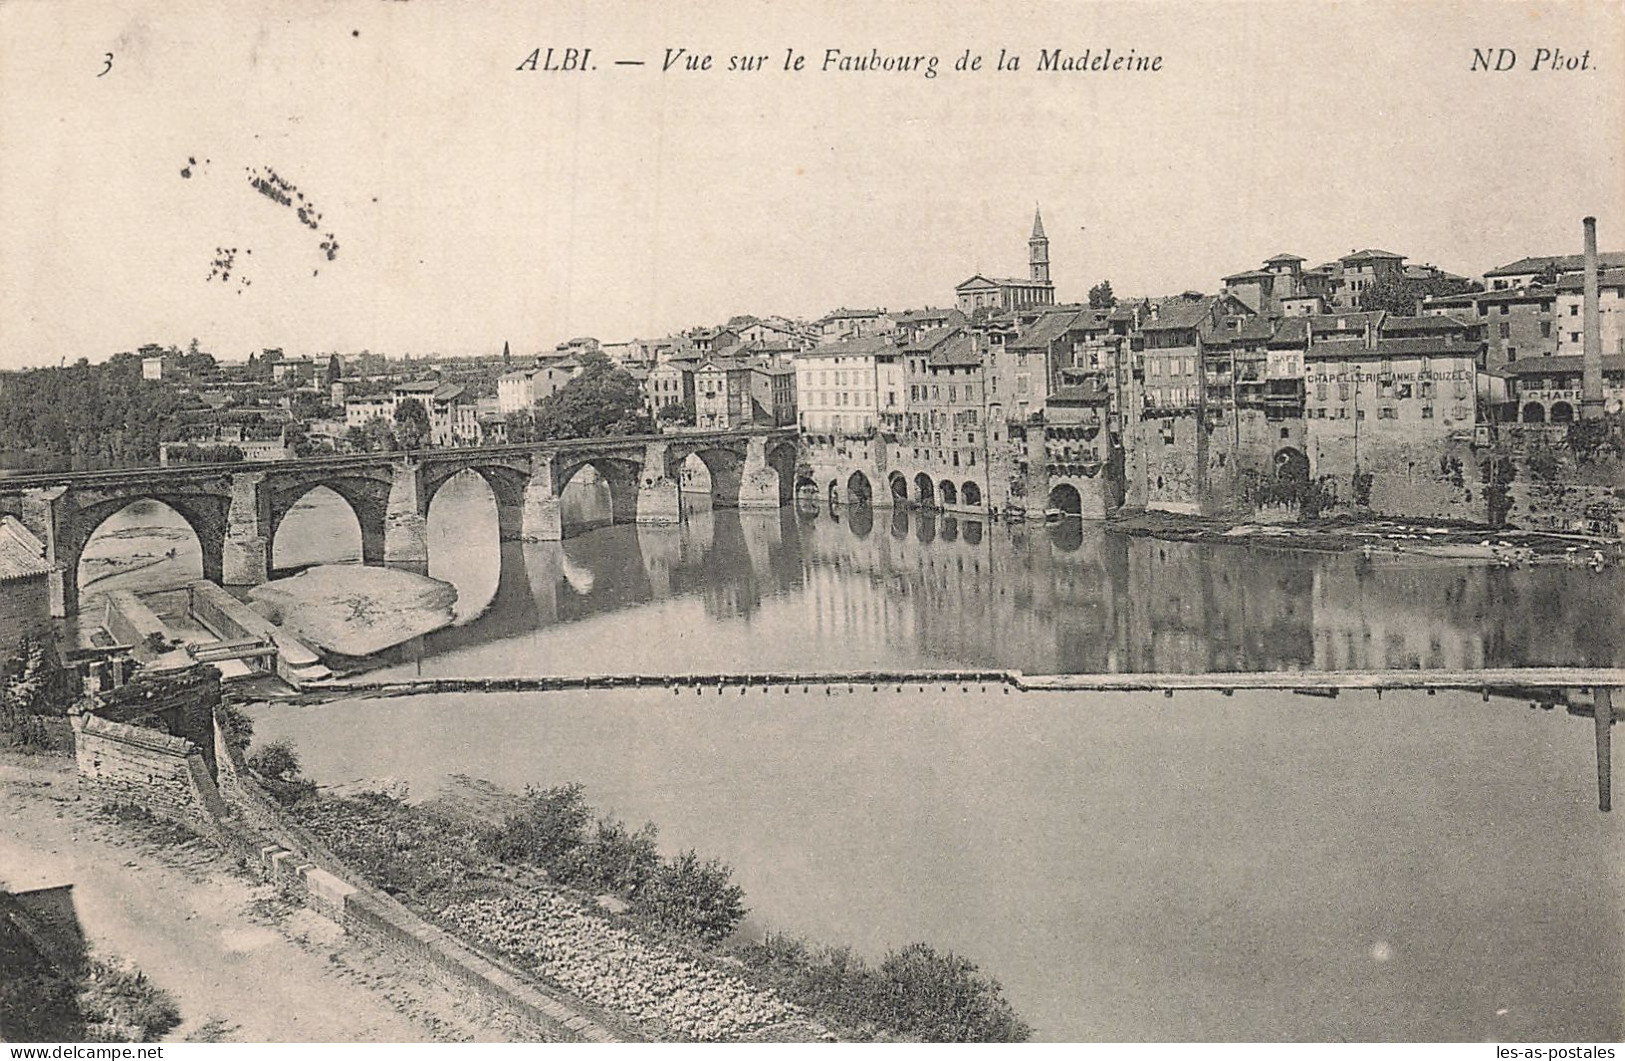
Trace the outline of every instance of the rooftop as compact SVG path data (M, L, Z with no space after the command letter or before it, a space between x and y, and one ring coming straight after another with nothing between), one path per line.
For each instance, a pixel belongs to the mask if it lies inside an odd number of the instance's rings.
M1575 374L1583 372L1583 356L1577 355L1521 358L1503 365L1503 373L1518 377L1554 374ZM1625 355L1603 355L1601 359L1603 370L1609 372L1625 372Z
M1528 256L1484 273L1486 278L1539 274L1551 269L1559 274L1583 270L1583 255ZM1598 257L1600 266L1604 268L1625 267L1625 252L1602 252Z
M981 359L974 340L968 333L958 332L929 356L929 363L933 366L956 367L980 366Z
M45 558L45 547L19 519L9 515L0 516L0 583L29 578L49 575L54 569Z
M1383 250L1368 248L1353 252L1337 260L1342 263L1358 263L1379 260L1388 260L1403 261L1406 256Z

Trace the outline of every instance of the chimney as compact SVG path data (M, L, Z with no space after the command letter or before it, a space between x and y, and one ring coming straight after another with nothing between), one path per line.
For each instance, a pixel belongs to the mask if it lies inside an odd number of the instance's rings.
M1596 222L1594 216L1583 219L1584 233L1582 402L1582 419L1601 419L1604 411L1602 380L1598 260Z

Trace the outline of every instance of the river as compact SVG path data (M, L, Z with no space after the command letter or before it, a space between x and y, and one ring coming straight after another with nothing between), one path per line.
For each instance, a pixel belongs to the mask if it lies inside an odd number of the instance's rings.
M444 695L255 709L259 738L291 737L317 781L394 776L426 798L453 772L516 788L582 780L593 803L633 822L657 821L667 851L690 847L728 860L749 897L751 924L853 945L870 957L918 938L965 954L997 978L1041 1039L1615 1040L1625 1034L1625 843L1618 817L1596 812L1591 720L1474 694L1346 694L1334 701L1286 694L1012 694L999 687L863 688L848 690ZM498 545L490 495L472 477L447 484L430 512L430 572L459 586L458 622L385 665L381 675L732 671L851 667L1003 666L1031 672L1622 664L1622 572L1556 567L1515 570L1128 538L1093 526L1026 526L825 508L764 513L695 511L678 527L597 527L558 543ZM359 556L359 534L341 500L314 496L284 524L274 554L279 567ZM160 563L117 579L162 578L182 561L131 532L95 549L156 555ZM602 498L590 489L569 503L573 523L602 522Z

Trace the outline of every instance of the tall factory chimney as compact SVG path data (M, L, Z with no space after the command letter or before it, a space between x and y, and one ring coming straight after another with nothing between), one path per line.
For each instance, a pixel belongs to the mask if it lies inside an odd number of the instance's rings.
M1582 404L1581 413L1582 419L1601 419L1604 411L1599 294L1599 268L1595 217L1587 217L1583 219L1584 231L1583 318Z

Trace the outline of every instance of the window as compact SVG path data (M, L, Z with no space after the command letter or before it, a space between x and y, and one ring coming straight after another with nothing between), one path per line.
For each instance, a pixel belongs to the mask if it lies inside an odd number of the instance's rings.
M1578 304L1571 304L1569 307L1569 316L1577 316L1580 308Z
M1507 303L1502 303L1500 307L1500 314L1504 316L1508 315L1510 311L1510 305Z
M1397 411L1394 407L1388 406L1379 408L1378 413L1379 419L1397 419Z
M1421 409L1421 419L1432 419L1434 415L1432 405L1423 405Z
M1363 421L1366 417L1366 410L1362 409L1358 409L1356 412L1356 421Z
M1552 326L1550 320L1540 322L1541 336L1544 338L1550 338L1552 331Z
M1569 332L1569 342L1580 342L1580 332Z
M1510 322L1500 322L1499 332L1500 338L1505 339L1510 338Z

